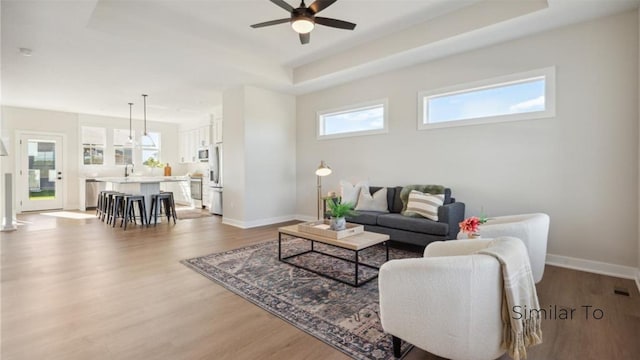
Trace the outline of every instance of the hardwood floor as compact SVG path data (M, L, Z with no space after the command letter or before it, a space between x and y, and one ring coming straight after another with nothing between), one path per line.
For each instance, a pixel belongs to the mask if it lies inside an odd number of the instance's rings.
M27 223L13 233L1 233L1 300L1 359L14 359L348 359L345 355L210 281L179 263L183 259L236 248L277 238L277 226L243 230L221 224L219 216L179 221L176 226L164 223L150 228L112 229L96 219L77 220L30 214L18 217ZM547 320L543 322L544 344L530 349L529 359L635 359L640 352L640 296L633 281L547 266L544 279L537 287L543 308L553 305L577 308L574 320ZM604 319L584 319L584 304L604 310ZM439 358L415 348L406 358L414 360ZM614 295L615 286L627 288L632 296Z

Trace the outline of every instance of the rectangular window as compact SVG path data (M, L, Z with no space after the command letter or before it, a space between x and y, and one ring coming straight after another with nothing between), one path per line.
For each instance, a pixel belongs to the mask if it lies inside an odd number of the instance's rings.
M421 92L418 97L420 112L419 129L424 129L468 125L474 125L499 122L554 117L555 113L555 68L546 68L482 81L429 92Z
M104 154L106 143L106 128L90 127L83 126L81 129L81 138L83 157L83 165L104 165Z
M133 149L135 136L135 132L123 129L114 129L113 138L114 153L115 165L124 165L128 164L133 163Z
M146 136L141 136L142 160L144 165L150 166L155 163L159 163L160 159L161 139L160 133L149 132Z
M364 135L378 134L387 132L387 100L385 99L351 106L342 108L319 112L317 117L318 129L318 139L322 139Z

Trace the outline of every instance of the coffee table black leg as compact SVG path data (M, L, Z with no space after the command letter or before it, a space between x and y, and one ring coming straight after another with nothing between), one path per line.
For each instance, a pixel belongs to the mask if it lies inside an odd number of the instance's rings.
M358 284L359 260L359 251L355 251L355 285L357 288Z
M279 233L278 242L278 258L280 262L282 260L281 251L281 247L282 233Z
M389 242L387 241L385 242L386 252L386 261L389 261Z

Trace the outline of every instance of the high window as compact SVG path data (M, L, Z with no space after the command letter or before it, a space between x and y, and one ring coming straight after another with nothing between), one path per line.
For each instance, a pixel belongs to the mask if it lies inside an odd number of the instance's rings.
M555 71L553 67L539 70L505 76L439 90L419 93L418 99L420 112L418 127L424 129L489 123L544 118L555 116Z
M317 120L318 130L318 139L322 139L364 135L387 133L387 99L350 106L342 108L318 112Z
M81 129L81 138L83 157L83 165L104 165L104 154L106 143L106 129L98 127L89 127L83 126Z

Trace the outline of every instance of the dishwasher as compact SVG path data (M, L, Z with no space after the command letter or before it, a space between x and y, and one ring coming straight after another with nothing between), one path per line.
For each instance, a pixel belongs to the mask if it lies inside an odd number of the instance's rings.
M85 209L89 210L97 207L98 196L101 190L105 189L105 182L99 182L94 179L86 179L85 196Z

